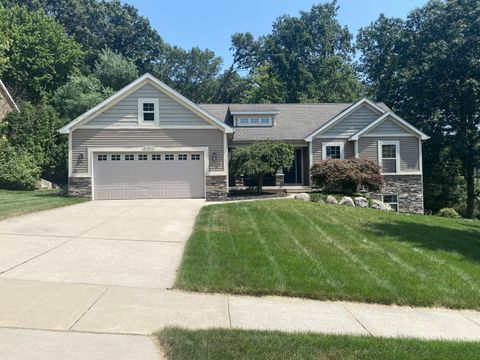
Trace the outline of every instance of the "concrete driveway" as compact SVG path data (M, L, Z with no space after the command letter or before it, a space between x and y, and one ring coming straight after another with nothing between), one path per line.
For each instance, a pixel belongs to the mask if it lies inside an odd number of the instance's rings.
M44 358L53 359L52 352L60 354L74 344L81 344L83 339L94 336L72 332L74 327L103 296L117 288L154 291L163 291L173 285L184 247L193 226L195 218L203 204L203 200L129 200L123 201L97 201L11 218L0 222L0 328L4 328L2 338L10 340L0 345L0 354L9 354L8 359L16 359L15 354L23 353L18 347L24 344L25 351L21 359L39 358L43 358L40 352L31 350L48 339L52 339L52 346L40 347L46 351ZM91 352L93 357L83 352L83 359L96 359L98 354L110 352L110 356L101 359L131 359L121 346L113 349L114 344L131 340L133 345L152 355L142 359L158 359L159 355L154 351L149 338L145 344L137 336L117 338L121 335L104 335L96 338L97 349ZM55 333L31 330L9 330L11 328L70 331L65 333Z

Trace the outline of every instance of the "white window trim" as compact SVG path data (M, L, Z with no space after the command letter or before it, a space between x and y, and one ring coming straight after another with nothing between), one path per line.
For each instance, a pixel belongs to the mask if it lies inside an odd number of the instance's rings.
M273 127L274 123L274 117L272 116L263 116L259 115L255 116L254 115L246 116L248 115L245 115L241 116L235 116L235 126L238 127ZM253 124L250 121L246 124L241 124L239 120L243 118L251 119L254 118L258 118L260 122ZM262 119L267 118L271 121L267 124L265 123L261 123L261 119Z
M157 98L139 98L138 101L138 125L148 126L149 125L159 125L159 99ZM144 121L143 118L143 104L146 103L153 103L154 105L154 120L153 122L149 121Z
M399 199L398 194L394 193L382 193L382 202L384 202L386 204L395 204L397 205L397 209L396 212L399 212L400 208L399 207ZM384 196L395 196L397 197L397 201L395 202L385 202L384 200Z
M343 142L322 142L322 160L327 160L326 155L326 147L329 146L340 146L340 158L342 161L345 157L344 156L344 149L345 143Z
M379 140L377 144L378 156L378 163L381 168L383 164L382 144L383 145L395 145L396 147L396 172L394 173L386 173L382 172L383 175L397 174L401 173L400 154L400 141L396 140Z

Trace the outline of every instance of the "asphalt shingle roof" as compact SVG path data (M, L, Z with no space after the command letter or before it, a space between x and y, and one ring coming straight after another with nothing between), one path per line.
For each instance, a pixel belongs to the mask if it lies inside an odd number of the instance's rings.
M218 104L201 104L200 106L207 111L220 120L232 126L232 118L229 113L229 109L233 111L279 111L275 118L275 123L273 127L235 127L234 141L273 140L302 140L323 125L349 107L354 103L323 103L321 104ZM376 103L383 108L389 110L385 104L381 103Z

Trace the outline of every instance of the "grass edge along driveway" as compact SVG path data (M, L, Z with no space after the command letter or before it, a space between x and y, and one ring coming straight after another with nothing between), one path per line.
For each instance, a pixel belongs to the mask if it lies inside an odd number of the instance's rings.
M71 205L86 201L89 199L83 198L62 196L58 190L17 191L0 189L0 221L7 218L20 215Z
M202 208L186 248L175 286L188 291L232 293L236 294L293 296L322 300L335 300L404 305L480 309L480 222L427 216L379 212L374 210L303 202L296 200L279 200L213 205Z
M217 329L205 330L188 330L177 328L167 328L155 334L159 341L169 360L191 359L202 360L251 360L255 359L270 360L282 359L289 360L316 360L320 359L339 360L439 360L452 360L456 359L469 360L477 359L480 352L480 342L427 341L403 338L395 339L366 336L326 335L307 333L298 333L290 334L278 332L229 330Z

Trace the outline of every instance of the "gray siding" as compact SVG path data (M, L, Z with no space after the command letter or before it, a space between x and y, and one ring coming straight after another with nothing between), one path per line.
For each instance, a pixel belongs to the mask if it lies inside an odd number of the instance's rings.
M419 145L418 138L414 137L365 137L361 137L358 144L359 152L359 157L367 158L377 163L378 161L378 140L398 140L400 143L400 165L401 171L409 172L414 171L419 171Z
M347 116L325 132L321 133L322 136L341 137L348 137L354 134L369 124L377 119L380 115L376 112L372 110L367 106L363 105L352 113Z
M325 142L344 142L344 152L345 160L349 158L354 157L354 142L350 141L346 139L337 139L333 138L329 139L323 139L325 138L320 139L316 138L318 139L313 139L312 144L312 153L313 163L316 163L322 160L322 144Z
M87 125L101 125L105 126L114 125L119 125L134 126L138 124L138 98L159 98L159 121L160 125L179 125L183 126L190 125L210 125L206 121L157 89L157 88L149 84L146 84L113 106L90 121Z
M107 130L101 129L77 129L72 134L72 171L79 174L88 172L88 147L115 147L144 146L148 145L162 147L208 147L210 155L209 163L210 167L210 171L223 171L223 132L216 129L136 129L132 130L114 129ZM216 162L212 161L211 156L212 153L216 153ZM83 159L79 156L83 153Z
M386 119L386 120L368 132L366 133L369 135L387 135L392 136L402 134L408 135L410 133L396 123L390 119Z

